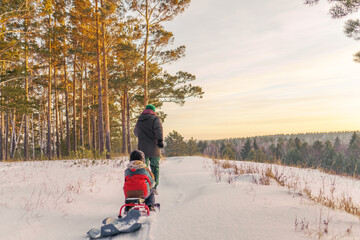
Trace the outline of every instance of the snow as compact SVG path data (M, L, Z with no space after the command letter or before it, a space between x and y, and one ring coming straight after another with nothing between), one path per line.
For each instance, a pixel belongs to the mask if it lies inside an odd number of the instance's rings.
M200 157L174 157L165 159L160 166L160 176L159 195L155 198L161 205L161 211L143 220L144 224L138 233L115 236L111 239L150 239L155 240L214 239L257 239L261 240L268 239L360 239L360 218L339 210L332 210L308 199L302 190L307 187L314 196L321 195L332 199L350 198L356 206L360 206L360 181L345 177L329 175L316 170L302 169L257 163L241 162L234 162L238 167L257 170L252 173L237 175L230 169L216 167L211 159ZM17 240L88 239L86 232L92 228L99 228L103 219L107 217L116 217L124 199L122 189L127 158L113 160L82 160L0 163L0 240ZM269 167L285 181L285 188L271 179L269 186L259 184L263 172Z

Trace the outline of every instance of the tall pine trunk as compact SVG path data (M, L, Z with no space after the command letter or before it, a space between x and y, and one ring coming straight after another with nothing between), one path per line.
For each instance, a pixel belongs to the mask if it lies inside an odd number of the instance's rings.
M56 124L55 125L53 121L52 126L52 136L51 140L52 144L52 156L53 158L56 154L57 149L56 148L56 132L55 128Z
M92 107L90 108L92 96L92 92L90 88L91 84L90 86L89 80L90 80L89 78L87 82L86 80L86 90L88 94L87 98L87 118L88 124L87 122L88 132L88 139L89 149L92 149L92 144L91 127L91 122L92 114L91 116L92 108Z
M91 110L92 109L88 108L87 113L87 125L88 139L89 149L92 149L92 145L91 138L92 140L91 131Z
M103 120L102 91L101 71L100 66L100 44L99 23L99 17L98 0L96 0L96 24L97 52L97 70L98 90L98 126L99 146L99 150L100 154L102 154L104 150L104 129Z
M144 108L148 103L148 66L147 51L149 38L150 28L149 30L150 26L148 12L148 0L146 0L146 7L145 11L146 27L145 39L144 48Z
M6 122L5 137L5 160L9 159L8 158L8 149L9 133L9 123L10 111L8 111L8 113L6 115Z
M83 100L84 96L83 87L83 67L84 63L82 59L81 69L80 82L80 121L79 125L80 135L80 146L82 147L84 146L84 142L83 125ZM85 79L86 77L86 68L85 70Z
M33 113L31 114L32 126L32 156L33 154L32 159L35 160L35 141L34 126L34 120Z
M92 108L92 141L93 151L95 152L97 150L96 131L96 117L95 110L96 109ZM96 95L96 91L95 80L94 82L93 87L92 102L93 100L92 105L95 106Z
M103 69L104 89L104 108L105 128L105 139L106 151L107 149L106 156L108 160L110 158L111 148L110 129L109 108L108 85L107 72L107 63L106 42L106 26L104 20L102 22L102 39L103 45L102 43L103 64ZM101 0L101 4L104 9L105 7L103 2L106 0Z
M39 137L40 153L40 159L43 159L43 123L41 113L39 113Z
M74 153L76 153L77 147L77 142L76 125L76 55L74 55L74 65L73 84L73 139L73 149Z
M59 125L60 129L60 147L63 141L63 130L64 132L63 124L63 120L62 109L60 106L59 113L59 123L60 127ZM63 95L60 95L60 93L59 94L59 102L62 103L63 101ZM61 98L60 100L60 96L61 96Z
M67 68L66 57L64 57L64 72L65 90L65 108L66 126L66 138L67 154L69 157L70 153L70 128L68 102L69 102L68 85L67 72Z
M48 95L47 102L48 100L47 119L47 131L48 129L47 136L47 155L48 159L51 159L52 157L51 146L51 124L52 118L51 111L52 113L51 104L51 93L52 73L52 55L51 57L52 51L52 47L51 36L49 39L49 65L48 84ZM51 27L51 16L49 16L49 30ZM50 32L51 34L51 30L50 30Z
M126 93L125 91L126 99L126 106L127 118L126 116L127 122L127 146L128 144L127 149L129 154L131 151L131 142L130 125L130 100L127 87L126 85Z
M27 38L28 24L28 20L26 17L25 22L25 92L26 96L25 97L28 102L29 99L29 90L28 67L28 43ZM29 132L28 115L26 112L25 117L24 136L24 154L25 160L29 160ZM28 0L26 0L26 9L28 6Z
M4 151L2 150L4 150L3 145L3 136L4 122L4 118L3 120L4 116L2 111L1 110L1 114L0 118L1 116L0 129L0 161L3 161L4 155L3 156Z
M127 151L127 146L126 141L127 143L127 136L126 138L127 133L126 128L126 104L125 91L126 91L125 88L121 97L121 108L122 126L122 152L124 155Z
M56 130L55 128L56 140L56 154L57 158L59 158L61 154L60 145L59 128L59 116L58 118L59 110L59 106L58 108L59 102L59 95L57 87L58 87L58 80L56 74L56 67L54 70L55 92L55 118L56 124L55 122Z
M15 148L16 136L15 128L16 126L16 117L15 110L13 110L13 113L11 115L12 122L11 123L12 127L11 131L10 146L10 159L13 159L14 155Z

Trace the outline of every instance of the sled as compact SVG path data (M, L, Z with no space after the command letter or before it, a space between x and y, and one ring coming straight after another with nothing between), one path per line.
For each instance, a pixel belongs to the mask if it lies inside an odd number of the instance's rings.
M138 210L141 214L141 216L148 216L150 215L150 211L155 211L155 209L161 210L160 209L160 204L158 203L153 204L149 205L149 206L145 204L145 199L139 198L127 198L125 199L125 203L120 209L118 218L122 218L125 215L131 210Z

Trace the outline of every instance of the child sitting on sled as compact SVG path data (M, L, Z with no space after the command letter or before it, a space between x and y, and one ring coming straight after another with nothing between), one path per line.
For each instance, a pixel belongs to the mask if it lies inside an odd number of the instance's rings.
M138 198L145 199L145 204L150 207L148 209L153 210L155 202L154 192L153 188L155 185L154 175L145 163L145 156L143 152L138 150L134 150L130 156L130 161L125 172L125 182L123 187L125 196L126 199L133 198ZM125 209L126 213L129 209L128 207Z

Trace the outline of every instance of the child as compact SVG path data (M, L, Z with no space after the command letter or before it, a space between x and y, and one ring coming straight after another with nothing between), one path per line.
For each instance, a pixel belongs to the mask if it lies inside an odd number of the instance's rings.
M143 152L138 150L134 150L130 156L130 161L125 172L125 181L123 189L124 189L125 198L140 198L145 199L145 204L149 206L150 210L153 210L153 204L155 203L155 199L154 195L153 190L155 183L153 174L144 162L145 160L145 156ZM126 211L130 209L125 209Z

